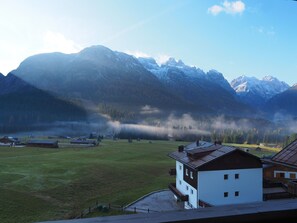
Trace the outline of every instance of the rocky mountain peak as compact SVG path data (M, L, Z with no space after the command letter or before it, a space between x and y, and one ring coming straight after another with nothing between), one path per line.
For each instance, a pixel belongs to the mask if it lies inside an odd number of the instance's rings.
M186 66L183 62L183 61L179 59L179 60L174 59L176 58L170 57L165 63L164 65L175 67L182 67Z

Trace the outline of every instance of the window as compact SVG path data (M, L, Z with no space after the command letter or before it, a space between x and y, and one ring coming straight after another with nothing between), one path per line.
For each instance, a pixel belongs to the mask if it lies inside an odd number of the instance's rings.
M296 173L290 173L290 179L296 179Z
M224 197L228 197L228 192L224 192Z
M180 186L182 183L180 179L179 182Z
M191 203L188 201L187 203L190 208L192 208L193 207Z
M190 178L193 179L193 173L194 172L190 171Z
M179 166L179 170L182 170L182 166L180 164Z
M235 174L235 179L239 179L239 174L237 174L239 173Z
M188 169L186 169L186 176L188 176Z
M276 178L285 178L285 173L281 172L277 172L276 174Z
M235 195L236 197L239 196L239 191L235 191Z
M190 187L186 186L186 190L190 189L188 188Z
M224 174L224 180L228 180L228 174Z
M191 194L193 194L193 189L191 189Z

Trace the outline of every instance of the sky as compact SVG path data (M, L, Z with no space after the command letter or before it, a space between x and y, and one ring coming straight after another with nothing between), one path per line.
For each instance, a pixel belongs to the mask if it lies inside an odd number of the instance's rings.
M5 75L12 70L17 68L24 59L35 54L51 52L76 53L86 47L94 45L103 45L113 50L129 53L135 56L154 57L160 64L170 57L182 60L185 64L198 67L205 71L215 69L223 73L228 82L241 75L254 76L260 79L269 74L291 85L297 83L297 31L296 27L297 15L297 1L287 0L156 0L0 0L0 72Z

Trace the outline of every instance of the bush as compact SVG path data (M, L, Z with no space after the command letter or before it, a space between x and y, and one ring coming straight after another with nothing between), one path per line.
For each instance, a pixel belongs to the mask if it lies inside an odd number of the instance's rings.
M104 206L102 210L102 211L106 213L109 212L109 208L106 206Z

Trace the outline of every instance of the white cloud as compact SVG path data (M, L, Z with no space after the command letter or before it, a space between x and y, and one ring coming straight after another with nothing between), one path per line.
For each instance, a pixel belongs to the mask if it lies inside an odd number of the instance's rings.
M4 74L5 75L7 74L14 69L16 69L19 65L21 60L22 61L27 55L27 49L23 47L16 44L12 44L8 42L3 42L5 43L0 43L0 49L1 53L0 58L0 72Z
M156 59L155 59L158 64L160 65L166 63L169 59L170 57L171 59L171 56L164 54L162 55L158 55Z
M149 106L150 105L146 105L142 107L141 106L141 110L140 113L143 114L155 114L160 113L160 110L157 108Z
M232 1L234 2L225 1L220 5L213 5L212 7L208 8L208 13L210 13L215 16L222 12L224 12L227 14L242 14L245 9L245 4L243 1L239 0L240 1Z
M134 51L126 50L125 53L133 56L137 58L143 57L144 58L150 58L151 56L143 52L139 51Z
M139 51L134 51L126 50L125 53L133 56L137 58L143 57L144 58L154 58L157 64L160 65L161 65L167 62L171 56L170 56L166 54L160 54L157 56L153 56L143 52Z
M260 27L255 26L251 26L251 29L252 31L261 35L265 35L269 37L272 37L276 35L276 32L273 26L269 27L264 27L260 26Z
M57 32L47 31L48 32L44 33L43 40L44 48L43 46L42 52L55 52L72 53L76 53L82 49L82 47L77 44L72 40L68 39L62 34Z
M223 11L224 10L223 7L216 5L213 6L208 9L208 12L214 15L216 15Z

